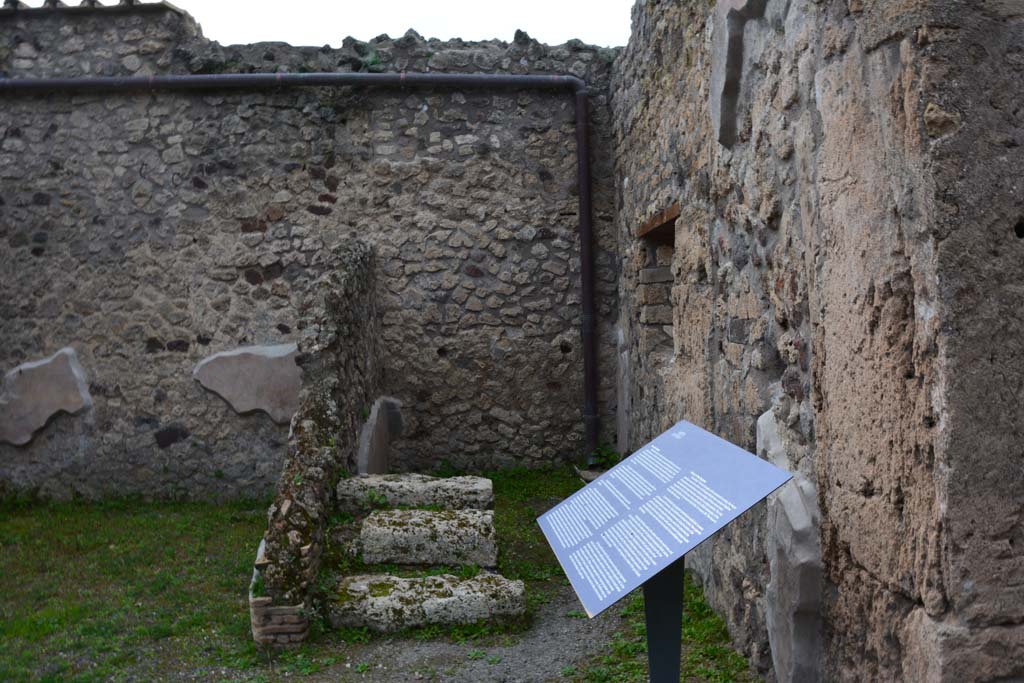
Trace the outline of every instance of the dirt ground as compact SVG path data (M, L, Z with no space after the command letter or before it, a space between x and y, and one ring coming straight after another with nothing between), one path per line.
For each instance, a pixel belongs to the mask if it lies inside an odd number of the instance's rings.
M611 635L623 623L618 609L612 608L592 620L579 616L580 604L569 587L563 587L550 602L542 607L531 630L489 646L474 643L426 642L411 640L385 640L370 644L353 656L372 665L364 674L354 671L359 662L347 662L311 680L320 681L359 681L370 683L421 681L444 683L474 683L484 681L498 683L534 683L565 680L564 671L606 651Z

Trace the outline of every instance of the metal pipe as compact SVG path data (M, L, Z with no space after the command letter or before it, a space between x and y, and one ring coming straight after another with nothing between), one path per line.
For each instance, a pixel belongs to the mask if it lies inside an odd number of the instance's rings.
M591 458L597 446L599 429L597 406L597 371L591 178L588 129L589 121L586 82L572 75L516 75L416 73L349 73L315 72L311 73L196 74L123 77L41 78L0 79L0 94L39 94L55 92L120 92L124 91L258 89L285 87L338 87L342 86L444 88L481 88L567 90L574 94L575 109L581 288L581 337L584 378L583 416L585 458Z
M581 339L584 370L584 404L583 413L585 441L584 446L588 465L597 447L599 423L597 406L596 316L595 312L591 176L589 156L588 123L588 99L585 90L575 90L575 101L578 197L581 293Z
M271 87L361 86L378 87L516 88L570 90L577 93L586 92L586 83L575 76L407 73L352 73L314 72L310 73L269 73L164 75L121 77L43 78L0 79L0 93L51 92L55 91L74 92L158 90L259 89Z

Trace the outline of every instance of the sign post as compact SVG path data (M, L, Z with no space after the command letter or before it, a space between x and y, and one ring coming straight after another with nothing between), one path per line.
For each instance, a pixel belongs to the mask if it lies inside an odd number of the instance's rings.
M594 617L636 588L643 585L648 638L648 657L651 683L677 683L679 679L685 554L792 478L789 473L686 421L680 422L538 518L539 524L589 617Z
M649 677L650 683L679 683L680 677L681 643L682 630L685 556L680 558L643 584L643 589L648 650Z

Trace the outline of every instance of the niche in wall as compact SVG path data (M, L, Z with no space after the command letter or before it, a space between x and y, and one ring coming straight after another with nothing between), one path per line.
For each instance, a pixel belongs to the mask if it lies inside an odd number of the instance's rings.
M640 350L642 354L663 354L671 356L673 349L673 314L671 295L674 278L672 268L675 238L675 223L680 214L680 205L675 203L644 222L636 231L643 263L639 271L637 298L637 308L639 316Z

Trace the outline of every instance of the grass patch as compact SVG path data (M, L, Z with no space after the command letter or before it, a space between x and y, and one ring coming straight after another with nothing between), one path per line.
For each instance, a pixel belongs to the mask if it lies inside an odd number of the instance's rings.
M688 571L685 578L684 597L685 605L682 640L681 680L690 683L752 683L757 679L750 673L747 661L731 647L726 625L711 609L704 599L703 591ZM645 683L648 679L646 631L642 591L638 589L625 599L621 614L625 621L624 627L614 634L608 653L597 662L581 670L574 670L568 675L564 670L562 674L579 683Z
M314 674L342 661L347 650L371 639L365 628L322 635L292 651L276 652L262 650L251 639L247 594L257 544L266 527L266 503L195 504L117 501L96 503L0 504L0 671L0 682L15 683L34 681L81 683L151 680L178 680L189 671L194 679L253 683Z
M582 484L570 467L543 470L515 469L490 472L485 475L492 479L495 493L495 524L499 547L499 571L508 578L524 580L527 584L527 593L542 591L552 582L564 582L565 578L557 559L544 538L536 518L580 488Z
M294 650L276 653L259 649L251 640L246 594L257 543L266 526L266 503L197 504L119 501L102 503L0 504L0 641L0 682L63 681L78 683L188 678L248 683L311 675L346 661L356 673L370 670L371 664L359 656L361 646L378 637L365 628L328 631L316 623L310 640ZM566 580L535 518L582 486L570 467L544 470L517 469L489 473L495 486L495 520L499 544L499 571L507 577L526 581L529 614L526 619L446 628L430 626L390 636L465 643L494 665L501 660L485 653L492 644L509 643L530 627L532 615ZM684 630L684 681L749 682L746 661L730 649L725 625L708 609L699 589L687 579ZM625 625L608 646L607 654L587 669L567 667L560 672L566 681L646 681L646 652L642 599L634 594L624 604ZM469 577L481 570L475 566L431 568L388 566L385 571L412 576L444 572ZM357 520L340 514L331 521L343 527ZM339 568L351 574L364 569L355 562Z
M83 681L117 680L125 669L144 663L145 653L172 643L179 653L191 653L205 661L257 661L257 651L249 636L246 590L256 543L266 525L264 503L240 503L223 505L167 504L121 501L92 504L3 504L0 508L0 639L0 681L54 680Z

